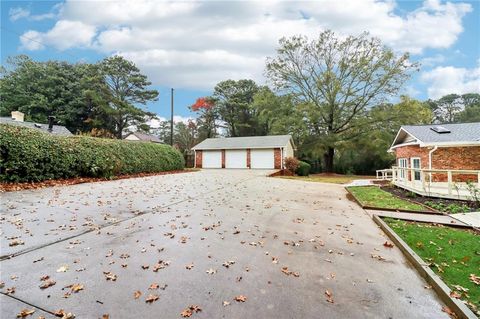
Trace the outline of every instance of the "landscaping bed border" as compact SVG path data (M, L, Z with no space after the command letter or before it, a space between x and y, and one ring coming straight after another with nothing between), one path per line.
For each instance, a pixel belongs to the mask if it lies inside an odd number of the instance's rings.
M381 217L377 215L373 215L372 217L375 222L401 251L412 264L418 272L432 287L440 298L459 318L466 319L476 319L478 318L461 300L450 297L451 290L443 281L439 276L435 274L425 262L417 255L413 249L409 247L407 243L384 222Z
M348 186L345 187L346 190L358 205L364 209L372 210L387 211L398 212L402 212L422 214L445 215L445 214L429 207L421 203L418 203L414 201L402 198L401 199L420 206L424 207L426 210L422 211L414 210L403 209L383 208L373 206L363 205L351 191L350 191ZM369 185L367 186L356 186L359 187L373 187L371 186L377 187L381 190L381 187L377 185Z

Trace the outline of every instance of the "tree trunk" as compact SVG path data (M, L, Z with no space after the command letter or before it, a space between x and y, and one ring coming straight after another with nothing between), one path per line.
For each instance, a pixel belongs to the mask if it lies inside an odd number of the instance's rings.
M331 147L330 146L324 154L324 158L325 172L329 173L333 173L333 169L334 155L335 151L334 148Z

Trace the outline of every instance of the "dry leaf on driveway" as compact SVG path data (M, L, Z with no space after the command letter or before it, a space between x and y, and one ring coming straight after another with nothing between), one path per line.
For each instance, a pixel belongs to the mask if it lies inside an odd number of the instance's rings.
M134 292L134 299L138 299L142 294L140 290L139 292L138 290Z
M247 299L247 297L243 295L238 295L240 296L236 296L234 299L235 301L240 302L245 302Z
M151 290L155 290L159 288L159 284L157 283L152 283L149 287L148 289Z
M68 313L63 310L64 309L60 309L54 312L54 314L55 316L60 317L63 319L74 319L75 317L75 315L71 313L68 312Z
M447 306L443 306L442 309L443 312L447 313L450 317L450 318L454 319L458 318L456 314L448 307Z
M389 248L393 248L394 246L394 244L388 241L385 241L383 245L385 247Z
M325 293L327 300L326 298L327 302L328 302L333 304L334 302L333 298L333 294L327 289L326 291L325 289Z
M152 303L160 298L159 297L158 295L149 294L145 301L147 303Z
M57 269L56 272L66 272L69 268L69 266L67 265L63 265Z
M112 281L116 281L117 277L118 276L110 272L103 272L105 276L107 281L109 280Z
M48 279L50 280L45 280L40 286L39 285L40 289L45 289L50 287L56 284L56 281L52 280Z
M216 273L217 271L212 268L211 268L207 270L206 273L211 275Z
M189 317L194 313L202 311L202 309L197 305L190 305L189 307L185 309L180 313L182 317Z
M19 318L23 318L31 315L36 311L33 309L24 309L19 313L18 313L16 317Z

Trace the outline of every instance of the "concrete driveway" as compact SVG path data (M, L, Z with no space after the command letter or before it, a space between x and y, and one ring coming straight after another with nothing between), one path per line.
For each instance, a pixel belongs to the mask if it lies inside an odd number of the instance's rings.
M182 318L181 313L197 318L449 318L441 310L442 304L397 249L383 247L386 237L365 212L347 198L341 185L302 182L265 177L266 171L228 170L204 170L198 172L77 185L1 194L1 280L4 284L1 297L1 318L14 318L23 309L35 309L32 319L42 315L48 319L59 309L75 314L79 318L100 318L107 314L112 318ZM198 305L202 311L189 310L185 311L190 305Z

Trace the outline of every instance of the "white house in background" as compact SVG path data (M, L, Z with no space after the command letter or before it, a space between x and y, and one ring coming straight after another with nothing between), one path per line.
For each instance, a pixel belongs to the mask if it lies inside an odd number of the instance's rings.
M133 141L148 141L156 143L162 143L162 141L156 136L142 133L138 132L134 132L129 134L123 139Z
M195 167L200 168L220 168L283 169L285 157L293 157L295 146L291 135L275 135L273 136L254 136L242 137L220 138L210 138L203 141L192 148L195 153Z

